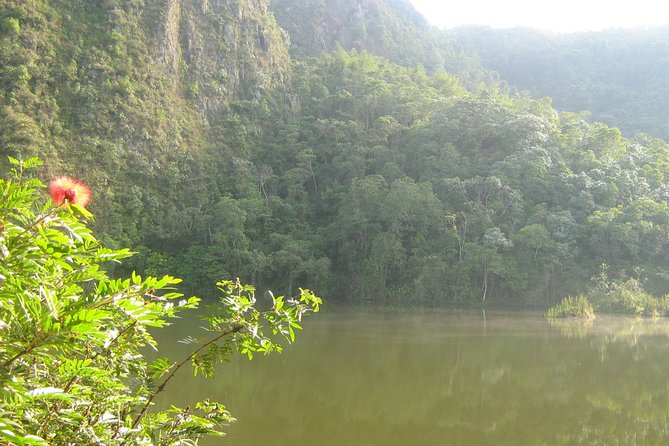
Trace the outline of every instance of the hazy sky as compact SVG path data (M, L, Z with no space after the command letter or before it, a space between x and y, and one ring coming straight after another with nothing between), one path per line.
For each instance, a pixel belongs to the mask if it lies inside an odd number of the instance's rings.
M414 5L433 25L441 27L451 27L464 24L472 24L487 25L498 28L521 26L564 32L602 30L608 28L664 24L669 23L669 1L665 0L543 0L411 0Z

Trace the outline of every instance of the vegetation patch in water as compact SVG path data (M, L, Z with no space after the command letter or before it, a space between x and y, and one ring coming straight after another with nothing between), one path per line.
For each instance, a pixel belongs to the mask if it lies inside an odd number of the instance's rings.
M567 318L590 319L594 319L595 317L593 307L586 297L582 295L576 296L569 296L565 298L558 304L549 309L547 315L548 318Z

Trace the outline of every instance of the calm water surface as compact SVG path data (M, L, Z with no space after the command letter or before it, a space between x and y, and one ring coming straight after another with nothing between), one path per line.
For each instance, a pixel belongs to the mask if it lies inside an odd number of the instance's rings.
M204 398L222 401L239 421L228 428L227 438L201 442L206 445L227 444L240 446L447 445L669 445L669 321L602 317L590 324L573 321L546 322L540 314L526 313L419 310L383 313L356 309L325 312L309 318L295 345L287 347L282 354L247 361L240 358L223 368L215 380L193 379L189 375L174 384L166 398L184 404Z

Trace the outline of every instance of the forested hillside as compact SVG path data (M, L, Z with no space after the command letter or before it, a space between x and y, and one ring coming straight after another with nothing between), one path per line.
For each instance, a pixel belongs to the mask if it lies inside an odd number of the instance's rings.
M643 132L669 141L669 85L666 74L669 70L669 27L626 30L620 29L589 33L555 34L528 29L496 30L480 27L462 27L450 33L461 48L470 55L478 55L482 66L499 73L503 79L520 89L530 91L534 97L551 96L557 109L576 112L590 111L593 120L620 127L626 135Z
M313 38L325 11L312 5L313 17L299 14L299 29L281 31L264 0L148 0L89 2L84 1L10 0L0 5L0 156L41 156L45 161L44 178L67 172L86 180L92 187L97 230L107 242L141 251L133 266L144 273L172 272L185 278L187 286L197 289L227 276L290 293L300 283L327 297L357 300L439 303L490 301L543 304L582 290L604 270L611 279L638 278L652 293L665 294L669 285L669 146L663 141L642 136L626 140L618 129L586 122L577 114L556 112L549 99L535 100L526 95L508 95L504 85L482 71L473 77L469 59L456 52L434 53L425 41L413 53L439 56L431 71L415 64L421 60L334 48L372 44L381 53L405 38L404 54L411 54L411 42L420 40L423 21L413 12L397 24L369 11L397 11L402 2L326 2L341 9L339 39ZM292 15L303 2L276 1ZM364 33L351 25L364 22Z
M136 247L141 242L172 245L193 230L198 213L225 190L220 173L230 169L232 153L244 153L236 138L244 132L244 120L267 109L267 92L284 82L291 68L283 35L263 3L247 1L183 2L170 0L128 1L74 1L18 0L1 3L2 39L0 45L0 101L3 119L0 123L0 150L5 164L7 155L28 157L35 154L46 160L46 176L69 172L85 179L97 192L92 208L99 215L98 228L117 243Z

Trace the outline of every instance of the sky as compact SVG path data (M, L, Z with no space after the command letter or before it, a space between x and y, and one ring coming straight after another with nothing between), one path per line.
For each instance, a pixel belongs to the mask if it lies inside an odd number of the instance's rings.
M487 25L494 28L529 27L560 32L595 31L611 28L628 28L639 26L669 24L669 1L661 0L516 0L410 0L414 5L427 19L431 24L443 28L451 28L455 26L468 24Z

